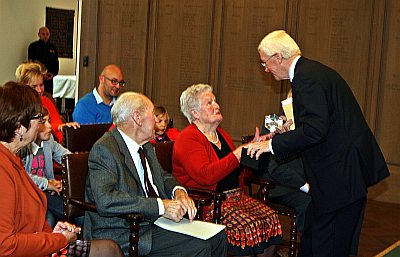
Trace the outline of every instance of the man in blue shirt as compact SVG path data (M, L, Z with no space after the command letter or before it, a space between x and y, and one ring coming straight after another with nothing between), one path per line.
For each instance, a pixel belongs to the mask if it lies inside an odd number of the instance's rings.
M72 115L73 116L73 120L81 124L110 123L112 122L111 113L111 109L120 91L125 85L126 83L123 79L123 75L121 69L116 65L112 64L106 66L99 77L99 83L98 87L93 89L93 91L87 94L78 101Z

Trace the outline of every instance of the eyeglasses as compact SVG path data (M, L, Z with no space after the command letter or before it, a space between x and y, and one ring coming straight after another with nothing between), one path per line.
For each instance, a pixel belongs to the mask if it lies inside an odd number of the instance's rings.
M119 86L124 87L126 84L127 83L123 80L119 81L116 79L111 79L103 75L103 77L111 82L111 84L115 86L119 84Z
M44 114L42 113L40 113L36 115L30 118L32 119L29 120L33 120L38 119L40 124L44 124L45 122L44 118Z
M261 62L261 65L263 68L267 68L267 64L270 59L275 56L277 55L275 54L274 54L268 58L265 62Z

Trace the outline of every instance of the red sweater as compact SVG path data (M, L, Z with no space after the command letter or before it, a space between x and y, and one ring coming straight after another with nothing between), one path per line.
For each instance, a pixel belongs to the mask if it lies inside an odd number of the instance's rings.
M0 256L19 256L42 257L55 252L67 245L67 241L66 237L59 233L52 233L52 230L45 219L47 204L46 196L33 182L27 174L24 169L19 158L15 156L0 143L0 204L1 208L0 223Z
M214 190L216 189L217 183L239 166L239 162L236 157L232 152L222 159L219 159L212 146L208 140L198 129L196 125L192 124L183 129L175 142L173 153L173 174L180 183L184 186ZM229 135L222 128L217 128L217 130L224 138L232 150L236 149Z
M63 139L63 135L61 131L58 131L58 129L59 125L63 123L56 107L52 101L48 98L45 96L41 96L42 101L42 105L48 109L49 113L50 123L52 127L52 133L55 138L58 141L56 142L62 143Z

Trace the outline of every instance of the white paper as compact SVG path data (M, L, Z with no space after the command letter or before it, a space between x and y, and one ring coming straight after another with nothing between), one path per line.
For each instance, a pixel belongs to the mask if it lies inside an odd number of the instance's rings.
M156 220L154 224L164 229L175 232L188 235L194 237L201 239L206 240L212 237L217 234L225 228L225 225L216 224L202 221L195 220L190 223L188 219L183 219L178 223L163 217L161 217Z
M292 97L290 97L286 99L282 101L281 101L284 112L287 119L287 120L292 119L293 123L290 127L290 130L294 130L295 128L294 117L292 103Z

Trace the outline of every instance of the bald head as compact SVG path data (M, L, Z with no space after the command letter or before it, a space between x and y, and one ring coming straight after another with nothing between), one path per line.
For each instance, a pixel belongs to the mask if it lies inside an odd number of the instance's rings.
M46 43L49 41L50 36L50 32L48 28L46 27L41 27L39 30L38 35L40 40Z

